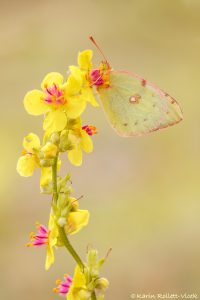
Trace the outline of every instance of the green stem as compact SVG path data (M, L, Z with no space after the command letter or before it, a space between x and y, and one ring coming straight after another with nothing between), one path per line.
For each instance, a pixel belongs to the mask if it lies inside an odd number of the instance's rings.
M79 266L84 273L84 265L81 259L72 246L67 236L63 227L59 227L59 230L61 238L64 244L67 249ZM53 193L53 200L56 205L58 199L57 182L57 168L58 154L55 159L54 163L52 167L52 175ZM95 297L94 299L96 299Z
M96 295L94 290L91 296L91 300L96 300L96 298L97 300Z
M54 165L53 163L52 170L52 176L53 192L53 198L55 205L57 202L58 197L57 186L57 170L58 154L55 158Z
M82 271L83 273L84 271L84 265L81 259L72 246L67 236L63 227L60 227L59 229L61 238L65 246L74 259L77 263Z

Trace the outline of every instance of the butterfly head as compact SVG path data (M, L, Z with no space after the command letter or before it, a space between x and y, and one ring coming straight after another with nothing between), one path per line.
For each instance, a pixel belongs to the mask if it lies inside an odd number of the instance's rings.
M103 52L95 40L91 35L89 38L96 47L102 56L104 60L101 63L97 69L93 69L90 73L91 85L95 85L97 88L97 89L101 87L109 87L110 85L109 81L109 77L111 69L111 67Z

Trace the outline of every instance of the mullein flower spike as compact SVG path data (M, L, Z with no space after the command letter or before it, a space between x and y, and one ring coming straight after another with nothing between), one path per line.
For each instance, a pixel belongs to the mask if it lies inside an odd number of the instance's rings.
M17 163L17 172L24 177L31 177L36 169L41 170L40 185L41 193L47 193L52 195L51 207L48 226L37 223L36 225L37 233L30 233L30 240L27 244L28 247L46 247L46 254L45 269L48 270L55 261L55 249L65 247L73 257L77 264L73 278L65 274L63 280L57 280L54 292L64 297L68 300L80 300L103 299L105 290L108 285L108 280L99 276L100 268L104 261L98 259L97 250L90 250L88 254L86 262L83 262L72 246L68 238L72 235L76 234L88 224L90 214L88 210L79 208L79 200L72 196L73 189L72 188L69 174L63 177L57 176L61 165L61 153L66 153L63 158L67 156L70 163L75 166L80 166L83 161L83 156L82 151L88 154L93 151L93 135L97 134L97 130L95 126L90 124L83 124L81 116L89 102L94 108L99 106L96 100L93 88L94 85L98 86L100 80L105 80L102 69L93 70L92 58L93 54L91 50L86 50L78 54L78 66L69 66L69 76L65 79L59 72L52 72L46 75L41 84L41 90L35 89L27 93L24 98L24 106L27 112L34 116L44 115L43 127L44 131L42 142L36 134L30 132L23 140L23 151ZM100 74L101 78L97 78Z

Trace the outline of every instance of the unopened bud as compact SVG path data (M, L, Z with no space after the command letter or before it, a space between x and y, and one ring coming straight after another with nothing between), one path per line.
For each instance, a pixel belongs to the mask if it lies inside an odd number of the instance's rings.
M95 267L97 263L98 259L98 253L96 249L90 249L88 252L87 258L89 266L91 267Z
M62 132L62 133L60 137L59 149L61 152L65 152L73 149L73 144L72 144L70 140L69 142L68 136L68 132L69 131L65 130L63 131Z
M54 163L54 159L40 159L40 165L43 167L51 167Z
M107 289L109 285L109 281L105 278L102 277L102 278L97 279L95 282L95 288L100 289L98 290L103 290Z
M57 132L53 132L55 133L52 133L50 140L53 144L58 145L60 140L60 137L58 133Z

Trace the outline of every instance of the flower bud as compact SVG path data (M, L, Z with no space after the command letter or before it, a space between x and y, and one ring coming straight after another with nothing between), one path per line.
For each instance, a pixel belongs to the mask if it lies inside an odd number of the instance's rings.
M54 163L54 159L40 159L40 166L43 167L51 167Z
M70 140L69 142L68 136L68 132L67 130L63 130L60 137L59 149L61 152L65 152L69 150L72 150L73 148L73 144L72 144Z
M56 155L58 150L57 146L55 144L48 142L46 145L41 148L42 153L43 151L44 157L45 158L49 159L51 158L55 158Z
M96 266L98 259L98 253L96 249L90 249L88 252L87 261L88 259L88 265L91 267L96 267Z
M54 132L54 134L53 132L50 138L50 140L53 144L58 145L60 141L60 137L58 132Z
M105 278L102 277L102 278L97 279L95 282L95 288L100 289L98 290L103 290L107 289L109 285L109 281Z

